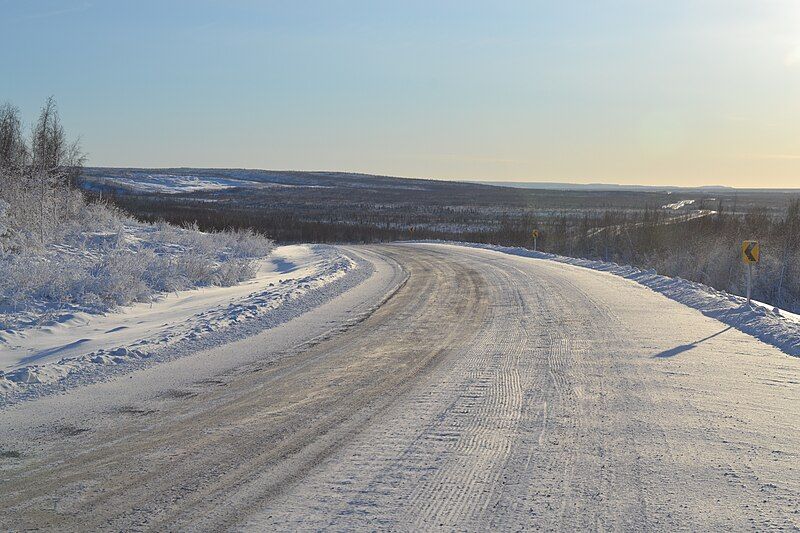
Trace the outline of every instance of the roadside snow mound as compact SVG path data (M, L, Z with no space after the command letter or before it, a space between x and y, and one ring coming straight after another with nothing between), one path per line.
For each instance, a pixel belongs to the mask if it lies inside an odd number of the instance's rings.
M0 405L44 395L61 388L98 381L111 374L129 371L140 366L173 359L189 353L227 343L278 325L326 302L369 277L372 271L370 263L344 253L336 247L321 245L297 245L277 248L269 258L263 261L254 278L236 286L226 287L208 287L169 294L152 303L139 303L104 314L90 313L73 313L64 323L50 323L12 334L0 331Z
M519 247L509 247L477 243L442 241L415 241L446 244L497 251L513 255L548 260L605 272L628 279L647 287L671 299L695 309L710 317L718 320L777 348L794 357L800 357L800 316L754 301L752 306L748 306L745 298L712 288L700 283L660 275L653 269L644 270L631 266L607 262L574 258L534 251Z

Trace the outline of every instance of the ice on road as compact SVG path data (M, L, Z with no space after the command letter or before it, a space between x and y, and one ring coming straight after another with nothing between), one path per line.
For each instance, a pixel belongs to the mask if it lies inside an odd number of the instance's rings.
M376 263L401 264L409 279L381 307L346 323L349 305L362 309L386 296L399 282L396 274L371 283L373 294L319 308L276 347L257 336L238 348L253 351L248 362L204 382L146 392L112 410L90 410L81 390L33 402L0 412L0 447L14 456L2 460L0 525L6 528L44 527L53 529L444 530L754 530L800 528L800 360L642 286L613 275L548 261L455 246L418 244L361 248ZM338 332L318 336L323 321ZM105 383L102 390L111 395L115 384Z

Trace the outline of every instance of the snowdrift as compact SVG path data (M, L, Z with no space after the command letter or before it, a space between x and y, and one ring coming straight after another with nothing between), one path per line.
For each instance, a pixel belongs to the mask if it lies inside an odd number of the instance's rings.
M176 358L203 349L215 347L276 326L326 302L358 284L371 274L373 265L359 258L348 255L335 247L323 245L280 246L266 259L262 260L253 278L233 286L210 286L164 294L150 302L144 302L118 308L106 313L75 311L43 324L19 330L0 330L0 405L35 398L65 388L103 380L112 375Z

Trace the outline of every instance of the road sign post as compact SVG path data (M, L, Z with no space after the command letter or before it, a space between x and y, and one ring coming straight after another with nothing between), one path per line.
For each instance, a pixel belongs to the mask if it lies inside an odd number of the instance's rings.
M743 241L741 249L743 262L747 263L747 304L751 305L752 279L753 276L752 271L752 267L753 263L758 263L760 260L760 247L758 241L751 240Z
M531 234L531 235L533 239L533 250L537 252L537 242L539 234L539 230L535 229L534 229Z
M751 303L752 275L752 262L748 262L747 279L747 304L750 305Z

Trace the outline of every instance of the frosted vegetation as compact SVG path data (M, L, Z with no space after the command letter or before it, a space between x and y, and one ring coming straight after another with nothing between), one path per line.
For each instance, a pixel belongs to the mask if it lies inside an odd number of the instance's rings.
M52 99L47 100L29 136L24 135L18 109L7 104L0 107L0 329L14 329L30 323L46 321L72 310L102 312L120 305L149 300L160 293L211 285L228 286L250 278L255 274L258 259L268 255L273 245L271 241L249 230L202 233L192 224L177 227L162 223L149 224L140 222L101 202L89 202L75 186L83 161L83 155L77 142L68 142Z
M659 274L691 280L734 294L746 294L746 266L743 262L740 246L743 240L758 239L761 247L761 262L753 266L753 298L795 313L800 312L800 199L791 199L783 213L774 214L762 209L752 209L744 214L727 211L721 204L703 216L673 221L654 211L640 215L624 213L606 213L604 220L592 221L587 218L578 227L577 236L570 239L567 225L555 225L549 232L546 250L567 256L609 261L657 270Z

